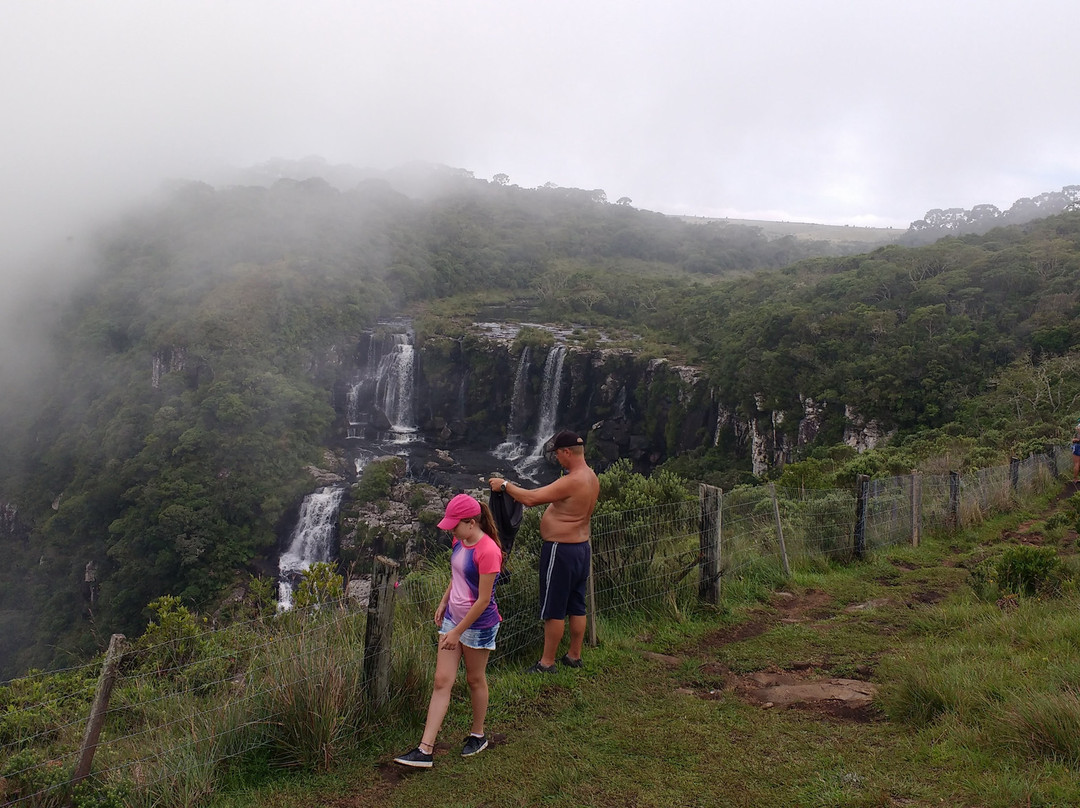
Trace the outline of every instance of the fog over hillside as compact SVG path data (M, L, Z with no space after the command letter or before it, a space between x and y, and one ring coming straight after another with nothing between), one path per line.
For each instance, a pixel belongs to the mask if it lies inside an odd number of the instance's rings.
M0 97L7 121L0 134L1 277L39 283L26 254L80 235L84 225L141 198L172 177L219 183L231 167L321 154L329 164L387 169L414 161L459 166L486 180L502 172L521 187L560 186L600 189L650 211L706 217L904 227L931 209L993 204L1004 210L1016 199L1077 182L1080 172L1074 133L1080 130L1080 108L1062 100L1072 98L1073 44L1080 8L1068 0L1035 0L1020 7L998 0L981 4L978 15L958 0L868 6L848 0L813 6L791 0L732 8L702 1L617 5L601 0L522 6L485 0L464 7L430 0L409 0L389 6L329 0L309 4L198 0L167 2L57 0L49 3L5 3L0 11Z

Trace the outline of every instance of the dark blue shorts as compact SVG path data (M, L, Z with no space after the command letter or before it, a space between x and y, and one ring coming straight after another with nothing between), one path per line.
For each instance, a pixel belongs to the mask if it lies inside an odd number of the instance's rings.
M590 570L591 548L589 541L569 544L545 541L542 545L540 560L540 618L544 620L586 615L586 590Z
M1072 443L1072 454L1076 456L1080 456L1080 442Z

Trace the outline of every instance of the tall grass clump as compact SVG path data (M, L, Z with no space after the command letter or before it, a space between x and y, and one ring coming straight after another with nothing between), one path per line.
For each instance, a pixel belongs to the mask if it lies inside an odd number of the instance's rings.
M1061 692L1046 692L1030 689L1019 691L996 719L994 734L1002 745L1029 759L1045 759L1080 769L1080 690L1071 687Z
M840 490L787 490L777 488L778 504L784 526L786 548L791 560L801 565L811 565L822 558L840 560L850 558L853 548L854 498L850 493Z
M275 753L274 761L284 766L326 771L351 743L358 728L358 719L365 711L365 692L363 686L363 615L338 609L329 613L309 612L295 614L296 630L272 646L272 652L260 659L256 691L259 695L258 711L268 726L268 740Z

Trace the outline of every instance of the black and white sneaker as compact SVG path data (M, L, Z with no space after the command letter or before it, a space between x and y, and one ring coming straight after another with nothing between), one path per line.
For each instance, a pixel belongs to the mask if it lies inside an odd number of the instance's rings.
M573 668L582 668L584 664L581 658L573 659L566 653L559 661L561 665Z
M478 737L474 735L470 734L465 740L461 753L461 757L467 757L475 755L486 749L489 743L485 735Z
M394 758L394 762L406 766L420 768L431 768L433 761L433 754L423 752L418 746L407 753Z

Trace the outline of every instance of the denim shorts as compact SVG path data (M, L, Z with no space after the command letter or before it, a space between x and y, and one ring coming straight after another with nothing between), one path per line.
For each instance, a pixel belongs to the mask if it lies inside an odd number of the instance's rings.
M488 628L467 628L460 637L461 644L472 649L489 650L494 650L496 646L495 640L500 624L497 623ZM440 635L448 633L457 625L445 616L439 631Z

